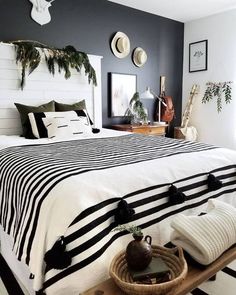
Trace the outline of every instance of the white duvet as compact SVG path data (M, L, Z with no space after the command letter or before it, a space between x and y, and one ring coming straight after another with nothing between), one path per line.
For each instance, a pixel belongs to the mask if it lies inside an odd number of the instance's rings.
M76 224L68 229L68 226L71 222L78 214L78 210L82 211L94 204L95 199L98 203L112 197L121 197L133 191L156 185L158 183L170 183L200 173L205 173L223 166L236 164L236 152L228 149L218 148L218 149L186 154L175 155L169 158L163 158L137 163L131 165L115 167L98 171L93 171L68 178L59 183L50 191L49 196L43 203L40 213L37 230L32 248L32 255L29 267L31 271L35 276L33 283L35 290L39 290L45 280L44 273L44 263L43 261L45 252L50 249L59 236L70 234L70 232L80 228L90 220L85 219L80 223ZM46 289L46 295L68 295L77 294L91 287L107 277L110 261L117 252L123 249L132 238L129 234L113 242L109 248L96 261L60 280ZM153 243L158 244L163 244L169 241L171 229L170 224L172 217L169 217L143 230L144 234L150 234L153 238ZM33 140L28 140L18 137L4 136L0 136L0 148L4 148L9 146L31 144ZM233 192L221 195L219 199L231 204L236 207L236 198L235 185L232 185ZM206 209L206 203L196 208L192 208L187 210L183 209L182 213L187 214L198 214ZM104 137L125 134L108 130L102 130L101 134L94 135L98 137L106 136ZM79 259L86 259L88 253L86 251L73 259L72 265L78 263ZM77 243L83 243L83 236L68 245L68 250L73 249ZM61 271L51 270L46 275L46 281ZM86 234L86 238L93 237L99 229L95 228ZM205 199L201 196L193 201L189 200L185 202L185 206ZM48 143L48 139L41 139L36 141L40 144ZM105 213L103 209L97 212L97 218ZM111 233L102 239L109 239L115 233ZM180 209L182 204L173 206L174 209ZM137 201L137 195L134 199L130 198L128 202ZM141 193L138 197L140 200L146 195ZM224 179L221 181L226 182L233 179ZM191 181L185 180L184 184L186 185ZM169 213L164 209L161 214ZM147 209L152 205L147 204L145 209ZM207 197L210 197L212 193L208 193ZM135 211L139 213L139 206ZM105 222L109 225L110 219ZM163 200L156 203L160 205ZM142 219L137 221L142 224ZM159 213L155 213L157 217ZM104 244L104 240L100 242Z
M61 139L59 140L50 139L46 138L36 139L27 139L21 136L17 135L10 135L12 136L4 135L0 135L0 149L6 148L6 147L23 145L38 144L45 144L53 142L62 141ZM98 138L116 136L127 134L128 132L117 131L104 128L102 128L99 133L95 134L83 136L79 135L78 136L68 137L64 139L65 141L70 140L74 140L86 138Z

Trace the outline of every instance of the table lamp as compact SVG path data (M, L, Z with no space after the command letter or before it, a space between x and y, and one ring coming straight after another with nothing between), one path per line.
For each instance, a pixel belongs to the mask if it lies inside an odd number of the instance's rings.
M167 107L166 103L163 101L161 97L160 97L151 90L150 87L146 87L146 90L142 93L140 94L140 98L143 99L152 99L157 98L158 100L158 123L161 124L166 124L166 123L161 121L161 105L165 105L163 106Z

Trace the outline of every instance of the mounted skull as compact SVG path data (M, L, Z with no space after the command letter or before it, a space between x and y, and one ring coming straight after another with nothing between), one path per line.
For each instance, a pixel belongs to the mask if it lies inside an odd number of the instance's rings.
M48 23L51 21L51 17L48 9L51 5L52 2L56 0L47 1L45 0L29 0L32 4L33 5L32 9L31 14L32 19L41 25L43 25Z

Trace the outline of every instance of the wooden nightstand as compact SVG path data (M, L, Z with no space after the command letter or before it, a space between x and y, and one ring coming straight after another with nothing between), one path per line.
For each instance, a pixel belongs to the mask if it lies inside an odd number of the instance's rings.
M121 131L126 131L135 133L139 133L147 135L154 135L161 136L165 136L166 130L166 129L168 126L168 124L162 125L136 125L126 124L122 124L120 125L112 125L112 129L118 130Z

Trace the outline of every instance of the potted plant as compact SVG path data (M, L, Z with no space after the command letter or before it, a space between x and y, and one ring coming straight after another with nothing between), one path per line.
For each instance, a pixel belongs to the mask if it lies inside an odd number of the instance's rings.
M146 235L143 241L143 234L140 227L139 227L135 225L119 225L112 231L127 231L131 233L132 233L134 240L133 240L127 245L126 252L126 260L129 268L137 271L145 269L150 263L152 259L152 249L151 245L152 239L150 236Z
M133 237L135 236L143 238L143 234L141 228L135 225L120 225L116 227L112 230L115 231L127 231L133 235Z
M130 100L128 109L126 111L124 116L129 117L130 117L131 124L140 123L147 123L147 117L148 119L147 111L144 107L143 104L140 99L139 94L137 91Z

